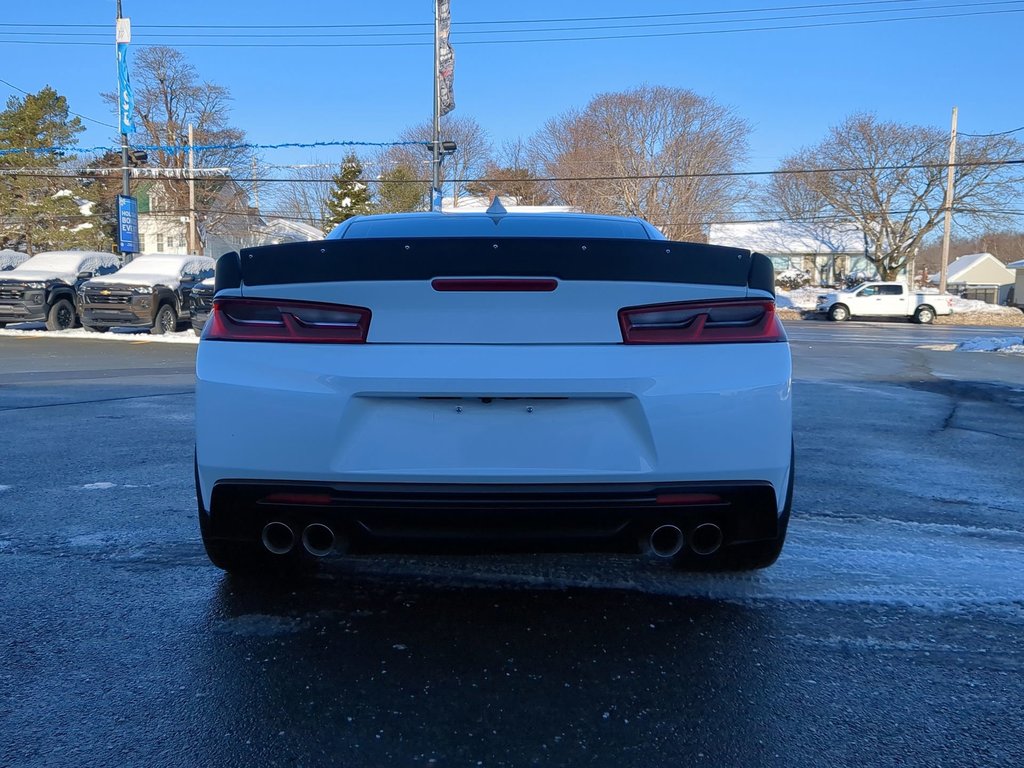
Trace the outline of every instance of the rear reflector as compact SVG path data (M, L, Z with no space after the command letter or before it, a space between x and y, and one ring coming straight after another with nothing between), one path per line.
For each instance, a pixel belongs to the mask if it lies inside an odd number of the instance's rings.
M264 503L290 505L329 505L332 500L330 494L326 493L275 493L261 499L259 503Z
M203 333L203 339L225 341L253 341L319 343L358 343L366 341L371 316L370 309L333 304L270 299L248 299L227 297L216 299Z
M553 279L525 279L503 278L483 279L485 278L464 279L439 278L433 280L431 284L434 291L469 291L484 292L488 291L503 292L551 292L557 288L557 281Z
M626 308L619 310L619 320L624 344L742 343L761 342L781 342L787 340L784 329L776 314L774 301L765 299L716 300L655 305Z

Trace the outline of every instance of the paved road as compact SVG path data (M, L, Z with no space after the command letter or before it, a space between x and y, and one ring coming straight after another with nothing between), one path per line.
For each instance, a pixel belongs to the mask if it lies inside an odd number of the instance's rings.
M335 565L303 591L233 581L208 565L197 541L191 488L192 346L0 337L0 616L0 766L384 765L777 765L1024 765L1022 690L1024 652L1024 494L1019 467L1024 430L1024 358L931 350L896 339L930 328L862 330L846 325L793 331L798 472L791 540L775 568L747 576L680 575L636 559L595 557L357 558Z

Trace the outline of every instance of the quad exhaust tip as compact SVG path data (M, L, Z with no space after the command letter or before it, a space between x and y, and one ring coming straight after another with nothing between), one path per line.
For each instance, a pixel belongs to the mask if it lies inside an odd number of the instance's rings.
M284 555L291 551L295 545L295 534L291 527L281 521L273 521L266 524L262 530L261 539L263 545L269 552L279 555Z
M336 539L332 529L322 523L313 523L305 527L302 536L302 545L309 554L316 557L324 557L333 551Z
M649 550L656 556L662 558L672 558L680 552L684 545L684 538L682 530L677 525L667 524L656 526L652 532L648 541Z
M719 550L723 542L723 534L721 529L718 525L711 523L704 523L697 526L693 531L690 538L690 546L694 553L704 556L713 554Z

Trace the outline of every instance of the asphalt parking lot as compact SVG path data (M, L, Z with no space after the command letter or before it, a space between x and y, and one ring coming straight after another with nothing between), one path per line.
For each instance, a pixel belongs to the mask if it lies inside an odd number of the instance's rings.
M779 562L767 571L744 575L677 574L655 562L608 556L361 557L333 563L303 588L238 582L209 566L199 542L192 487L193 344L0 336L0 616L0 766L216 765L483 765L1018 766L1024 764L1022 692L1024 665L1024 357L948 351L954 342L1003 330L853 323L793 325L797 482L789 541Z

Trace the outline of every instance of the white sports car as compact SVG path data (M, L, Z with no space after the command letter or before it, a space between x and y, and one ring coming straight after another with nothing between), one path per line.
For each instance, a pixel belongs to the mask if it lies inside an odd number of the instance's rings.
M789 518L793 480L790 348L775 311L772 264L765 256L741 249L671 241L640 219L574 214L515 214L496 209L484 214L423 213L356 217L342 224L323 241L251 248L222 256L217 265L216 296L197 357L196 482L202 537L212 562L231 572L302 568L327 555L416 550L641 552L689 569L747 569L771 565L782 548Z

